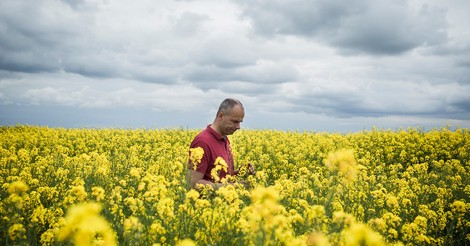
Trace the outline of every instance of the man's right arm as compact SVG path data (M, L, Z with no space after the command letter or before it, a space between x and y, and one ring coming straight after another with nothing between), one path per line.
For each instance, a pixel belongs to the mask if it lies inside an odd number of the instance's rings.
M190 188L195 189L197 184L208 185L212 186L215 190L216 189L220 188L226 185L221 183L216 183L203 179L204 175L204 174L194 170L188 170L187 174L188 178L188 183Z
M188 170L188 174L187 172L188 177L188 181L190 188L196 188L196 185L199 184L207 185L208 184L215 188L217 188L213 182L209 181L203 179L204 175L204 174L194 170Z
M193 170L188 170L187 174L188 176L188 181L190 188L195 189L197 184L208 185L212 186L215 190L216 190L227 185L234 185L235 183L216 183L203 179L204 175L204 174L201 173ZM248 182L241 180L237 182L238 183L248 188L250 187Z

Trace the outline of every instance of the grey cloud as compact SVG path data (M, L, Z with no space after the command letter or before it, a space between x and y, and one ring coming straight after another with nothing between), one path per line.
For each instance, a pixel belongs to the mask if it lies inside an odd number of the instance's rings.
M345 86L340 83L336 83L333 85L317 84L313 83L309 89L298 92L296 95L289 97L284 97L284 100L291 102L294 106L289 110L340 117L353 117L357 116L376 117L408 115L416 115L441 118L451 117L455 119L467 119L470 114L470 102L466 96L470 91L470 87L457 84L459 83L433 85L429 84L408 84L405 82L395 82L390 84L384 83L377 83L373 85L362 84Z
M143 13L151 16L140 16L127 25L117 26L115 22L125 20L115 16L110 17L99 11L100 3L93 4L84 1L76 2L72 1L36 2L25 3L12 0L0 1L0 70L6 71L31 73L50 72L66 72L93 78L117 78L132 79L144 82L164 84L176 83L184 74L180 70L185 68L187 62L192 61L226 67L249 65L253 58L248 50L242 52L234 42L230 47L223 47L222 41L208 44L213 46L213 50L208 47L199 53L191 51L189 43L198 50L201 45L199 34L204 33L204 25L209 19L207 15L188 12L164 15L160 20L165 21L164 27L156 27L161 23L152 24L147 20L154 17L153 13ZM146 22L147 27L140 27L141 22ZM134 30L134 26L143 30Z
M99 3L106 4L107 0L94 1L93 3L89 1L83 0L62 0L60 1L68 5L73 9L76 11L88 10L95 9L97 4Z
M470 99L466 98L461 98L449 104L455 111L455 115L458 117L456 118L465 119L470 119Z
M277 90L277 86L272 84L269 85L265 84L236 81L232 81L234 82L227 82L222 85L223 86L218 86L218 89L229 94L238 94L246 96L257 97L275 92Z
M67 58L67 51L81 48L70 46L77 39L81 40L78 33L86 30L85 26L90 21L85 14L79 17L69 9L58 3L47 6L48 3L43 4L35 1L30 2L16 1L9 1L8 0L0 2L0 70L17 71L31 73L56 71L61 70L61 61Z
M111 74L115 74L112 77L116 77L119 70L116 66L120 64L116 64L109 60L105 56L101 56L98 54L89 54L81 55L77 54L72 57L68 58L63 61L62 67L65 72L79 74L83 76L89 77L104 78L111 77Z
M57 64L53 64L46 62L40 62L48 59L47 57L35 56L35 54L25 53L5 52L9 54L4 53L4 57L1 58L0 63L0 70L4 70L8 71L19 72L33 73L44 72L48 71L49 72L56 71L60 70Z
M446 73L452 76L448 79L464 84L470 84L470 44L466 43L465 44L452 42L430 49L425 50L422 54L428 57L445 57L447 62L443 64L442 59L440 61L441 63L439 68L442 69L442 67L449 67L447 68L453 72Z
M174 32L178 35L186 37L193 35L199 32L200 30L203 26L206 21L210 20L210 18L206 15L189 12L185 12L175 20L174 28Z
M405 5L394 4L389 1L373 1L366 12L360 15L351 16L344 21L335 36L330 39L331 43L338 45L347 51L360 51L373 54L395 54L404 52L420 46L431 46L441 44L447 42L447 24L445 18L445 12L439 8L435 8L425 5L416 13Z
M239 80L267 84L277 84L294 81L298 80L300 75L297 69L291 64L287 64L280 61L276 62L272 61L265 61L261 60L256 63L256 65L242 68L237 71L236 75L241 79L237 79Z
M257 33L264 35L292 35L315 39L336 47L346 53L365 53L377 55L402 53L423 45L433 45L445 42L447 37L446 28L445 11L426 5L416 11L406 4L395 1L373 1L355 0L346 4L342 1L336 1L319 0L315 1L299 0L293 2L277 1L249 1L239 0L243 11L243 16L250 20Z
M366 3L362 0L357 0L349 1L348 4L344 4L344 1L333 0L327 1L309 1L305 0L285 1L278 0L270 1L235 0L242 6L243 15L251 20L251 22L256 31L262 34L267 35L283 34L305 36L312 36L331 28L337 29L341 24L341 20L345 17L352 15L362 13Z
M197 49L191 52L192 61L204 66L214 66L222 68L234 68L252 65L258 59L255 48L249 41L243 38L234 36L229 36L225 37L218 37L210 39L205 42Z
M194 81L199 86L206 87L213 87L225 82L236 81L265 84L278 84L291 81L296 81L299 77L299 73L295 67L287 64L278 64L270 62L258 62L256 65L229 69L227 68L213 66L196 66L189 69L185 74L184 79L190 81Z

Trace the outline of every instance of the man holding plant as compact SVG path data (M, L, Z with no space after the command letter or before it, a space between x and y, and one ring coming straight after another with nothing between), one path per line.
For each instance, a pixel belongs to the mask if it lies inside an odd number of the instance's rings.
M190 157L188 163L188 180L190 188L196 188L196 184L209 185L217 189L227 184L220 182L226 178L238 176L240 171L234 169L234 160L230 146L230 142L227 136L231 135L240 129L240 125L244 117L244 108L242 104L239 100L231 98L226 98L220 105L213 123L208 126L194 138L190 146ZM251 163L247 165L248 169L248 174L252 175L255 173L253 165ZM239 181L239 183L246 185L245 181Z

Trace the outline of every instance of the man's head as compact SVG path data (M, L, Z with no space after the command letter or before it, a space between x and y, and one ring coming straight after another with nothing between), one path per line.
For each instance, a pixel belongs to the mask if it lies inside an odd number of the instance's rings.
M232 134L240 128L240 123L243 122L244 114L244 108L242 104L239 100L231 98L226 98L220 105L215 119L213 124L213 128L220 134L224 136Z

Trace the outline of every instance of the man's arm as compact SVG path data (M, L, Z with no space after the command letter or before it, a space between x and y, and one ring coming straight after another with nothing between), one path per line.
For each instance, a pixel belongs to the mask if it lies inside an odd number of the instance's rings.
M189 187L193 189L197 187L196 186L197 184L208 185L212 186L215 189L217 189L223 186L223 184L211 182L212 181L205 180L203 179L204 175L204 174L194 170L188 170L187 174L188 178Z
M217 189L226 185L227 184L220 183L216 183L203 179L204 178L204 174L197 171L193 170L190 168L187 172L188 183L190 188L195 189L197 184L208 185L212 186L215 189ZM248 175L254 175L256 171L255 172L254 166L250 163L246 166L248 166L248 170L247 171ZM248 187L248 183L244 181L239 181L238 183L242 184L247 187ZM237 172L234 174L237 175L238 169Z

